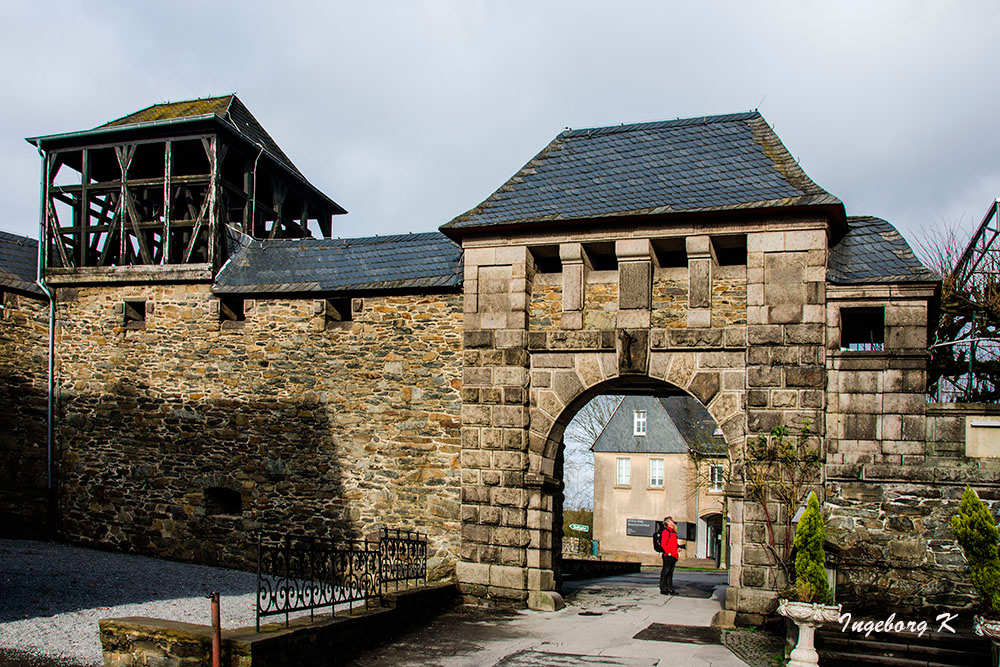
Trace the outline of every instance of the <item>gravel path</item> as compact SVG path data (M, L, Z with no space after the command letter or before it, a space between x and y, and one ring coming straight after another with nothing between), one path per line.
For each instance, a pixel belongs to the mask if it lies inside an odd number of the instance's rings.
M223 628L233 628L254 625L255 574L232 570L179 563L133 555L119 554L51 543L0 539L0 649L18 649L29 654L58 659L62 664L90 666L102 665L98 620L112 617L143 616L208 625L210 621L209 591L220 591ZM0 650L0 666L4 652Z

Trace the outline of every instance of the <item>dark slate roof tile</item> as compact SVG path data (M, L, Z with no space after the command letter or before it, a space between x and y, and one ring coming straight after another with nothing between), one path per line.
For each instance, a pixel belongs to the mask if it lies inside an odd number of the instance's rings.
M647 396L625 396L592 446L593 452L648 453L687 453L690 445L698 447L707 455L726 455L726 449L723 440L713 436L716 426L714 421L705 408L695 399L689 396L673 396L662 398ZM634 436L633 416L635 410L645 410L647 414L647 436Z
M940 277L921 263L905 240L889 222L880 218L869 216L852 216L847 219L847 234L830 248L827 273L828 282L840 284L891 283L900 282L931 282L940 281Z
M740 114L564 131L482 204L442 226L445 231L515 223L685 211L699 211L760 206L840 204L839 200L812 182L799 167L758 112Z
M218 293L347 292L366 290L456 288L462 284L462 249L439 232L349 239L292 239L258 240L227 229L231 257L218 274L213 290Z
M229 122L252 142L261 145L277 162L302 178L301 173L235 94L223 96L156 104L102 125L95 129L133 125L151 122L175 120L213 114Z
M38 242L31 238L0 231L0 287L18 291L43 298L44 294L36 282L37 274L37 264Z

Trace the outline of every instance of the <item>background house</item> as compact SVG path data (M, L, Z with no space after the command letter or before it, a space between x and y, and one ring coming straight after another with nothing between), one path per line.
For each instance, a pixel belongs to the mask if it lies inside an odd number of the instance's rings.
M682 558L715 558L719 546L724 510L724 486L727 473L727 460L725 443L712 417L696 399L686 396L626 396L594 443L594 538L599 541L601 555L656 562L660 559L651 546L652 523L670 515L679 524L686 522L696 526L695 537L681 553Z

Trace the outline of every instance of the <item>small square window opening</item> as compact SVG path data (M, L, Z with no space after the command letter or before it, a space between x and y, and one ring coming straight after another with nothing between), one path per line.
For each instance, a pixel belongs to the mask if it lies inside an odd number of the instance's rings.
M146 322L146 300L126 300L123 305L124 315L124 320L123 324L126 329L144 329Z
M237 297L221 297L219 307L220 322L223 328L235 328L243 325L246 321L245 312L245 299Z
M353 315L352 300L349 298L340 298L338 299L327 299L325 308L326 328L332 328L342 322L349 322L353 320Z
M858 308L840 308L841 330L841 342L840 349L844 351L884 351L885 323L884 307L860 307Z
M538 246L530 248L531 255L538 273L561 273L562 267L558 246Z

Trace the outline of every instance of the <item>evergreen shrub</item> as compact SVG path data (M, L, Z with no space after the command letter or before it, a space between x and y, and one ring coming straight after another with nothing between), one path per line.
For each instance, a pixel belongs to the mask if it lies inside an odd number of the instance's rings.
M1000 618L1000 555L998 555L998 544L1000 537L997 526L986 504L981 501L975 491L967 486L963 494L958 513L951 518L951 526L969 564L972 583L979 593L986 615L993 618Z

